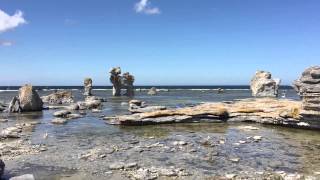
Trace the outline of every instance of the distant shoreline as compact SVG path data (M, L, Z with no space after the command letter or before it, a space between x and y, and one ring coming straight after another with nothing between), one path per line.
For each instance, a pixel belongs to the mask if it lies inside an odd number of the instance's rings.
M147 85L149 86L135 86L135 89L142 89L140 90L149 89L155 87L158 89L162 89L179 90L216 90L220 88L230 90L250 90L250 86L246 85L215 85L209 86L211 85L197 86L187 85L187 86L151 86ZM76 89L83 89L83 86L33 86L38 90L54 90L65 89L69 90ZM9 90L7 91L13 90L17 90L21 87L19 86L0 86L0 90L4 91ZM112 86L93 86L93 90L113 89L112 88ZM279 87L281 88L280 89L286 90L293 89L293 87L288 85L284 85Z

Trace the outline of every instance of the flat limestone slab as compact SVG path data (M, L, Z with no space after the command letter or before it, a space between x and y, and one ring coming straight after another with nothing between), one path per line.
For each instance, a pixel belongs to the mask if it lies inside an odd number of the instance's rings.
M254 122L267 124L271 124L303 128L313 128L320 129L320 121L309 121L303 120L300 114L302 111L302 102L288 99L264 98L251 98L249 99L244 99L228 102L218 102L206 103L191 107L180 108L164 110L159 110L150 112L128 115L124 115L112 117L106 117L107 123L115 125L140 125L159 124L178 123L201 122L223 122L227 121L238 122Z

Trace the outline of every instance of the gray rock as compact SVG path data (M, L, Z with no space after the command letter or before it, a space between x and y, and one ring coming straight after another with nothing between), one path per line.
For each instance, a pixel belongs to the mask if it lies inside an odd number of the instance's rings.
M300 113L301 117L306 120L319 121L320 117L320 66L314 66L309 68L304 71L299 79L295 81L293 85L295 89L302 98L303 100L302 110Z
M41 99L35 89L30 85L25 85L19 89L19 96L14 97L11 102L9 108L9 112L21 112L38 111L42 111L43 107L43 103Z
M252 95L256 97L277 97L278 95L278 91L280 83L280 80L278 79L272 79L272 77L271 73L264 71L257 71L255 75L252 79L251 81L251 85Z
M65 119L60 118L56 118L52 120L51 123L54 124L63 124L67 123L67 120Z
M58 117L68 117L66 116L72 113L68 110L60 110L62 111L57 111L53 113L53 116Z
M87 96L91 96L92 94L92 87L93 85L92 84L93 82L91 78L85 78L84 83L84 95Z
M122 77L122 83L123 87L127 90L126 91L125 95L130 97L134 96L134 88L133 84L135 80L134 76L132 75L128 72L126 73L124 73Z
M59 92L55 92L47 96L42 96L41 98L43 101L44 102L51 104L67 104L72 103L74 102L72 94L72 92L68 91L57 91Z
M0 180L1 178L4 173L5 168L5 164L0 158Z
M71 105L66 107L67 110L79 110L79 105L77 104L71 104Z
M164 110L168 109L164 106L147 106L146 103L139 100L133 100L129 101L129 108L128 110L132 113L140 113L156 111L160 110Z
M117 162L119 163L114 163L110 165L109 164L109 169L114 170L119 170L124 168L125 166L125 164L121 162Z
M22 127L9 127L7 128L3 130L2 130L0 135L1 137L10 138L20 138L20 134L22 131Z
M115 67L110 70L110 81L113 85L113 96L121 96L121 68L119 67Z
M157 89L154 87L153 87L148 91L148 95L157 95Z
M24 175L18 176L10 178L9 180L35 180L34 175L32 174L26 174Z

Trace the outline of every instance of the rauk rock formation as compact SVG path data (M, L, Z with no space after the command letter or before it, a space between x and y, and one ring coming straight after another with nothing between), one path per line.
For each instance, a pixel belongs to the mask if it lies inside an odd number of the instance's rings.
M134 88L133 84L135 80L134 76L129 73L130 72L124 73L121 77L121 68L119 67L115 67L110 70L110 81L113 85L113 96L121 96L121 89L124 88L125 88L126 91L124 95L129 96L134 96Z
M84 95L87 96L91 96L92 94L92 90L93 82L91 78L85 78L84 83Z
M127 72L123 74L122 79L122 84L125 89L126 89L126 91L125 95L128 96L134 96L134 88L133 84L135 80L133 75L132 75L128 72Z
M280 79L272 79L272 76L270 72L262 71L257 71L255 75L252 79L251 81L251 85L252 95L255 97L277 97L278 95L278 91L280 83Z
M32 85L24 85L26 86L22 86L19 90L19 95L13 98L9 106L9 112L20 112L37 111L41 111L43 108L43 102L36 91Z
M314 66L309 68L304 71L299 79L294 82L294 87L295 89L302 98L302 109L301 114L304 119L309 120L316 120L320 122L320 66Z
M113 85L113 96L121 96L121 68L119 67L115 67L110 70L110 81Z

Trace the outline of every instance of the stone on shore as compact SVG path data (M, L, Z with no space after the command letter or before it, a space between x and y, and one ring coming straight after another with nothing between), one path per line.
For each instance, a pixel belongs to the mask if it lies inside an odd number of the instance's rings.
M262 71L257 71L255 75L251 81L251 85L252 95L255 97L277 97L278 95L278 91L280 83L280 80L278 79L272 79L272 76L270 72Z
M83 95L87 96L91 96L92 94L92 86L93 82L91 78L85 78L84 83L84 94Z
M304 71L299 79L294 82L294 87L295 89L302 98L303 99L302 106L302 110L300 114L305 120L319 121L320 119L320 66L314 66L309 68Z
M41 98L43 101L44 102L51 104L67 104L72 103L74 102L72 94L72 92L68 91L58 91L46 96L42 96Z
M22 131L22 127L18 126L20 127L9 127L1 131L0 137L9 138L20 138L20 134Z
M113 68L109 71L110 75L110 82L112 83L113 87L113 96L121 96L121 88L122 84L121 80L122 82L121 73L121 68L119 67L115 67Z
M9 108L9 112L21 112L38 111L42 111L43 107L43 103L41 99L36 91L32 85L24 85L26 86L22 86L19 90L19 96L14 97L11 102Z
M84 100L86 101L81 101L77 102L77 104L80 110L93 109L97 109L101 108L102 105L103 104L101 103L106 101L102 98L97 97L93 96L89 96Z
M4 173L5 168L5 164L0 158L0 179L1 179Z
M54 124L63 124L67 123L67 120L62 118L56 118L52 120L51 123Z
M147 94L150 95L157 95L157 91L156 87L152 87L148 92Z

